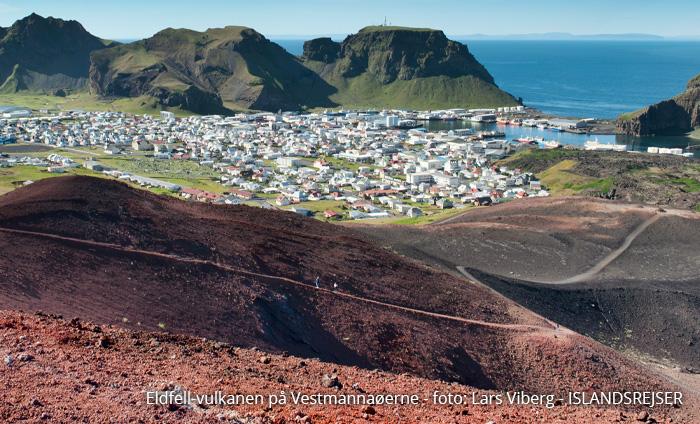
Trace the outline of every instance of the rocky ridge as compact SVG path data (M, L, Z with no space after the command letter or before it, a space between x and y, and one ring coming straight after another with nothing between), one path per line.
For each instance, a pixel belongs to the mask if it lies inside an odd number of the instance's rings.
M636 112L620 115L616 124L618 132L631 135L644 136L663 134L676 134L689 132L700 127L700 74L687 83L686 91L671 99L666 100Z
M517 104L516 99L498 89L493 78L469 51L466 45L450 40L439 30L396 27L373 26L364 28L339 43L325 37L305 42L302 59L306 65L317 71L322 78L338 89L338 93L330 97L340 103L355 102L364 102L378 106L397 107L427 107L442 108L462 106L504 106Z
M449 40L439 30L392 27L366 27L340 43L324 38L306 42L303 56L296 57L250 28L235 26L198 31L168 28L147 39L123 45L102 40L88 33L79 23L32 14L8 28L0 28L0 92L10 94L24 90L54 91L89 87L90 92L106 99L136 98L144 105L184 110L200 114L229 114L234 110L302 110L339 107L409 107L417 109L460 107L490 107L515 105L519 102L497 87L492 77L463 44Z
M0 28L0 93L11 94L20 90L54 90L68 88L79 88L86 84L89 74L91 52L112 46L116 43L99 39L86 31L81 24L75 21L67 21L50 17L44 18L36 14L31 14L7 28Z
M91 57L90 78L90 92L108 97L130 97L149 96L157 98L162 105L168 107L179 107L199 113L228 113L231 109L292 110L308 107L333 106L327 99L329 88L318 76L300 64L296 58L251 28L229 26L200 32L184 29L165 29L150 38L96 53Z

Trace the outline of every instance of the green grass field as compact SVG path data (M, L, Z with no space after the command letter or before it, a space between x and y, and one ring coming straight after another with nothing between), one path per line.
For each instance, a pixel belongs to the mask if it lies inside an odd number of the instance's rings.
M127 98L115 100L104 100L83 90L63 97L37 92L22 91L12 94L0 94L0 104L14 106L26 107L36 111L46 108L67 111L75 109L90 111L118 111L137 114L148 114L156 117L163 109L154 97L144 96L136 98ZM180 118L196 114L176 108L167 108Z
M636 111L620 114L617 119L624 122L628 121L640 115L642 111L643 110L638 110Z
M184 186L190 187L221 194L229 190L215 180L221 175L211 169L190 161L170 160L163 160L148 158L122 157L100 157L99 162L105 165L134 174L157 179Z
M396 107L412 109L438 109L452 107L490 107L513 106L517 104L514 99L494 86L472 76L464 76L456 78L438 76L408 80L396 80L384 86L371 75L365 73L353 78L344 78L328 79L329 83L337 88L338 92L330 97L332 101L341 105L345 108L391 108Z
M106 177L102 173L82 168L70 168L64 173L49 173L46 168L33 166L18 166L20 165L6 168L0 168L0 195L7 193L21 186L22 183L28 180L36 181L48 178L52 178L70 175L86 175L98 177Z
M95 171L80 167L67 169L65 173L50 173L44 168L33 166L13 166L15 167L0 168L0 195L10 192L22 186L22 183L28 180L37 181L44 179L60 177L72 175L85 175L99 178L114 179L98 171ZM124 182L132 187L150 191L154 193L167 195L175 197L179 197L179 193L170 190L158 188L146 188L130 182Z
M342 159L338 159L331 157L325 157L325 159L332 167L340 169L344 168L348 170L353 172L357 172L360 167L365 166L369 167L371 173L377 167L369 164L359 164L347 161Z
M424 215L419 217L409 218L405 218L401 219L391 222L392 224L401 225L418 225L416 226L425 225L431 223L439 219L447 217L466 210L467 209L448 209L429 215Z

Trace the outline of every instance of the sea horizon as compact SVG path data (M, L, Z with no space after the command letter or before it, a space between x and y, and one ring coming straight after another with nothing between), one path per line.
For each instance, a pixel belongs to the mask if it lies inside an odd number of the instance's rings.
M640 41L562 40L454 40L466 44L469 50L494 78L496 84L502 89L517 98L522 97L524 104L551 115L605 119L614 119L620 114L634 111L670 98L684 91L688 81L700 73L700 41ZM292 54L300 56L303 52L303 40L271 39Z

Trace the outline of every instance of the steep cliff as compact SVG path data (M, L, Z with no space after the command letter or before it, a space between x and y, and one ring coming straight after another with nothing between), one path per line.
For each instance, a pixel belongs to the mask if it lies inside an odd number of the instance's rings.
M11 94L24 90L56 91L60 89L89 87L91 93L106 99L132 98L146 104L176 108L202 114L225 114L237 109L262 110L297 110L334 107L431 109L455 107L490 107L514 105L519 102L495 85L493 78L462 44L449 40L438 30L391 27L367 27L338 44L327 37L305 42L303 57L294 56L252 29L234 26L198 31L168 28L147 39L124 45L95 38L77 22L43 17L33 14L6 28L0 28L0 93Z
M0 28L0 93L12 93L22 90L50 90L62 88L77 88L85 85L89 75L90 55L92 51L102 49L115 43L102 40L90 34L79 22L45 17L33 14L15 22L10 28Z
M338 90L330 98L340 104L353 106L425 108L506 106L518 103L512 96L498 89L493 78L468 50L467 46L447 39L443 32L438 30L395 27L366 27L356 34L349 36L341 43L336 43L327 38L312 40L304 44L304 52L302 58L307 66L317 71L321 77Z
M327 98L333 89L313 72L302 65L298 59L250 28L232 26L200 32L184 29L166 29L148 39L97 52L93 55L90 73L90 92L104 96L127 97L150 96L158 98L160 103L166 106L177 106L200 113L224 113L230 109L289 110L304 108L335 106Z
M663 134L685 133L700 127L700 74L688 82L686 91L671 99L661 102L638 111L620 115L617 120L617 130L621 133L640 136Z

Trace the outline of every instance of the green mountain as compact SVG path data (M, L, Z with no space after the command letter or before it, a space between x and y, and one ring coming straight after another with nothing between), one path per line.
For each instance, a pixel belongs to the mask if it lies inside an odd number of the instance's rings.
M497 87L491 75L469 52L466 45L449 40L438 30L391 27L368 27L338 43L324 37L306 42L302 57L294 56L252 29L232 26L199 32L186 29L166 29L147 39L128 44L120 44L103 40L88 33L79 23L32 14L7 28L0 28L0 94L12 94L22 91L56 91L63 89L89 87L91 93L107 101L141 103L142 107L184 110L202 114L226 114L236 110L302 110L339 107L433 109L455 107L492 107L516 105L520 102Z
M466 45L447 39L443 32L438 30L395 27L374 26L364 28L356 34L349 36L341 43L337 43L328 38L321 38L305 42L302 58L306 66L316 71L320 76L338 91L329 97L333 102L352 107L432 109L459 107L487 107L510 106L520 104L517 100L497 87L493 78L468 50Z
M650 106L638 111L620 115L617 120L617 131L626 134L641 136L660 134L676 134L685 133L700 128L700 74L687 83L686 91L672 98Z
M230 26L201 32L185 29L166 29L147 39L96 52L92 56L92 65L90 71L90 88L92 93L110 97L135 97L146 96L154 98L165 107L178 107L200 113L226 113L233 109L286 110L337 106L328 99L334 89L313 72L304 66L299 59L250 28Z
M33 14L15 22L10 28L0 28L0 93L10 94L22 90L51 90L84 87L89 77L90 57L91 52L113 45L114 43L97 38L86 31L81 24L75 21L66 21L50 17L46 18Z
M228 27L200 32L184 29L167 29L148 39L95 52L92 56L90 79L91 92L106 97L149 97L166 107L178 107L200 113L226 113L233 109L276 110L291 110L336 107L385 107L422 109L456 107L490 107L516 105L518 101L495 85L492 76L472 56L465 45L448 40L441 31L390 27L369 27L339 43L323 38L305 42L303 57L296 57L250 28Z

